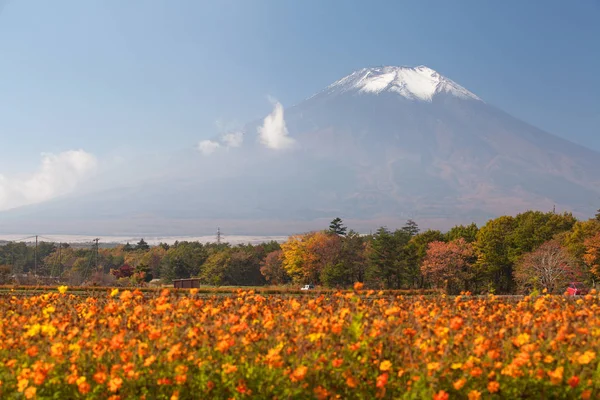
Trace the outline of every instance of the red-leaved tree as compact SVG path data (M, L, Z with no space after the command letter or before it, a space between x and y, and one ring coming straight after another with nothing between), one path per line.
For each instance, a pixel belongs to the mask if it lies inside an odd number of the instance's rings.
M270 284L276 285L288 283L290 280L290 278L286 271L283 267L283 254L282 250L276 250L269 253L261 263L260 272Z
M540 290L546 289L549 293L561 293L565 291L569 282L581 280L584 276L584 272L580 265L571 257L567 251L558 240L551 240L541 245L538 249L524 255L517 263L514 272L514 277L521 291L524 292L535 289Z
M468 288L468 282L473 276L472 266L475 260L475 253L472 245L462 238L447 243L440 241L430 242L425 258L421 266L421 271L426 280L436 287L445 289L448 294L455 294Z

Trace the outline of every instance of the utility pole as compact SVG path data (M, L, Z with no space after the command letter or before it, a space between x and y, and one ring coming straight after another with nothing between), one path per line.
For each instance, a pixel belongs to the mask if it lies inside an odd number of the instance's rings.
M95 259L96 270L97 272L98 268L98 261L99 243L99 238L96 238L95 240L94 238L96 250L95 255L96 261Z
M36 234L35 238L36 238L34 256L34 276L37 276L37 260L38 242L38 237Z

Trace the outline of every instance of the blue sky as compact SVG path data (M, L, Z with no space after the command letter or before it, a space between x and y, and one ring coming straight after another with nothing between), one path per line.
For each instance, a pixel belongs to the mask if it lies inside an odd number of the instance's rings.
M378 65L427 65L471 90L482 99L538 127L600 151L600 2L596 0L560 1L367 1L197 0L0 0L0 174L11 177L38 169L41 154L83 149L103 160L115 155L160 154L193 147L200 140L215 136L221 128L264 117L272 108L267 96L275 97L285 106L291 106L357 68Z

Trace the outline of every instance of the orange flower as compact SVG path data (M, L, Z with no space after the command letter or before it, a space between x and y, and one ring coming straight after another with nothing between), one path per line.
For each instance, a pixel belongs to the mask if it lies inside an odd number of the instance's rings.
M337 358L339 359L334 359L332 362L332 366L335 368L339 368L343 363L343 359Z
M31 399L35 398L37 390L36 387L32 386L26 389L24 393L26 399Z
M440 391L435 394L434 393L433 400L448 400L449 398L449 394L443 390L440 390Z
M376 380L376 387L379 388L384 388L386 385L388 381L388 378L389 376L387 372L378 376Z
M487 386L488 390L490 393L494 393L498 392L500 388L500 384L496 381L490 381Z
M99 384L103 384L107 379L108 377L106 373L101 371L97 371L93 376L94 381Z
M592 390L588 389L582 392L581 397L582 400L588 400L590 399L592 394Z
M29 348L28 348L26 352L30 357L35 357L37 355L39 351L37 346L33 346Z
M467 398L468 396L468 400L478 400L481 398L481 394L480 392L476 390L473 390L469 392Z
M109 389L111 392L115 392L119 390L121 388L123 381L122 379L118 377L115 377L111 379L108 384Z
M357 385L357 383L354 377L350 376L346 378L346 385L351 388L355 388Z
M466 384L467 380L463 378L461 378L453 383L453 387L458 391L458 390L462 389L462 387Z
M292 381L298 381L303 380L308 370L309 369L305 366L298 366L293 372L291 376Z
M91 386L89 383L84 381L78 384L78 391L82 394L86 394L90 392Z
M222 369L225 374L230 374L235 372L238 370L237 366L229 364L223 364L222 367Z
M356 282L354 285L354 290L359 291L363 289L364 285L364 284L360 282Z
M454 330L459 330L462 326L464 321L463 320L461 317L457 316L457 317L452 318L450 322L450 328Z

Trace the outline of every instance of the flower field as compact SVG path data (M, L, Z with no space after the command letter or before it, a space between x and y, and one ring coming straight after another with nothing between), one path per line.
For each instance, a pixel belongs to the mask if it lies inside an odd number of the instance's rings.
M11 398L102 398L120 399L249 398L282 399L331 398L476 399L483 398L600 398L600 297L595 293L576 300L562 296L544 296L514 300L490 297L398 296L361 290L358 284L354 292L323 294L318 296L266 295L244 290L228 296L202 295L195 290L150 292L109 290L100 296L78 296L68 293L65 287L28 296L0 295L0 399Z

